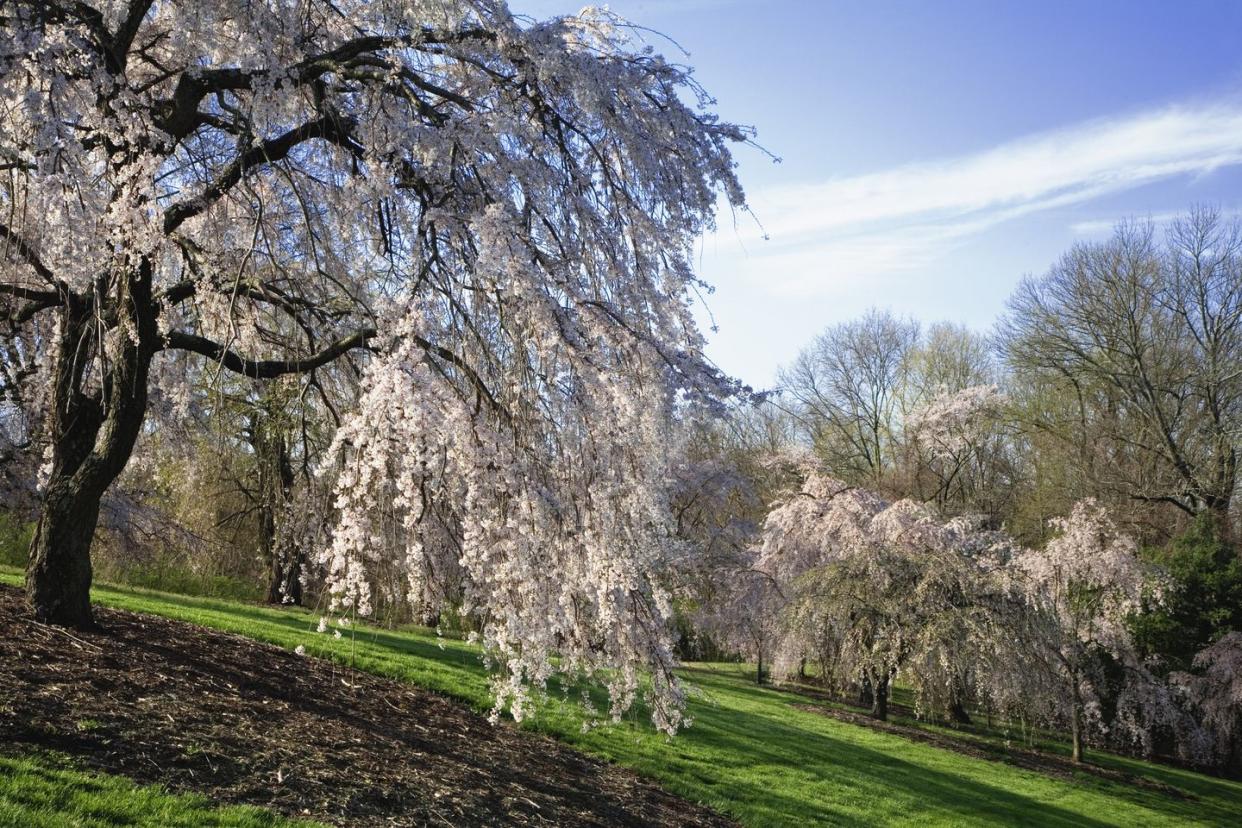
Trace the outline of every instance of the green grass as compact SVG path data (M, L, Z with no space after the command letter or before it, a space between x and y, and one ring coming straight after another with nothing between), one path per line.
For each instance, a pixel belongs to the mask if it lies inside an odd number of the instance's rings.
M34 532L34 524L23 521L12 512L0 508L0 565L16 567L24 567Z
M1176 787L1194 798L1179 800L1157 791L1116 783L1083 772L1071 782L921 744L790 707L808 699L750 684L747 665L690 665L684 674L698 691L688 707L695 724L671 740L655 732L638 709L619 725L582 732L578 705L552 697L526 726L555 736L590 753L636 769L679 794L710 805L752 826L803 826L813 824L955 826L1013 824L1051 826L1242 825L1242 784L1130 759L1095 754L1098 762ZM487 677L474 647L421 630L386 631L363 628L338 640L313 631L318 617L303 610L264 607L100 585L93 593L96 603L176 618L292 648L301 645L310 653L445 693L484 711L490 707ZM0 581L17 583L21 575L0 570Z
M310 828L317 823L284 819L270 812L247 806L218 806L201 796L171 794L156 786L139 786L122 777L80 771L53 754L41 754L18 757L0 755L0 825L27 828L64 828L70 826L93 828L122 825L161 828L212 826L220 828L271 828L275 826Z

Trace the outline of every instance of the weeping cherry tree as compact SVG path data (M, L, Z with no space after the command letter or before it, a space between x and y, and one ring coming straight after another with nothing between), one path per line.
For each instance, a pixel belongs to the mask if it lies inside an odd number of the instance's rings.
M636 698L640 673L651 673L653 719L671 731L681 715L667 632L668 604L656 578L673 538L665 488L673 406L721 399L739 390L704 359L690 303L698 284L689 260L693 241L712 224L718 199L744 204L728 147L750 133L717 119L689 72L643 46L635 28L600 10L538 23L513 16L501 0L345 0L166 2L151 0L17 0L0 11L0 309L7 333L37 327L44 345L37 373L47 446L41 512L27 577L28 601L39 620L89 626L90 549L101 496L129 461L154 389L174 397L193 371L230 371L258 380L314 373L352 353L364 368L360 405L344 418L327 461L335 487L336 532L318 553L338 608L365 615L371 604L369 568L399 564L417 601L446 560L465 572L465 602L499 671L498 701L521 717L527 693L557 670L576 675L606 672L614 717Z

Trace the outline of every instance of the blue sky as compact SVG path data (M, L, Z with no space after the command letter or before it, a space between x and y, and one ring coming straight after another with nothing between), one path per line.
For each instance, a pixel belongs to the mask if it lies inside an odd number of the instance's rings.
M928 322L947 318L986 332L1023 274L1043 272L1075 241L1106 236L1115 220L1130 216L1165 218L1195 203L1213 203L1230 212L1241 207L1242 161L1242 2L1101 2L984 2L834 2L731 0L617 0L611 10L671 37L688 51L698 79L718 100L722 117L757 127L761 144L783 160L777 165L754 150L739 150L743 185L768 238L748 219L723 217L719 232L703 240L700 271L718 290L707 301L717 327L708 353L723 369L760 388L774 385L777 369L825 326L854 317L873 305ZM539 17L576 11L580 4L549 0L511 0L515 11ZM672 59L676 47L652 41Z

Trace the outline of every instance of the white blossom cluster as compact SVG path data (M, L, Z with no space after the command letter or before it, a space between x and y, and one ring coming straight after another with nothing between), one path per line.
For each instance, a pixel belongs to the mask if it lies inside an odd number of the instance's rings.
M1152 585L1149 573L1138 558L1136 542L1117 528L1102 505L1090 498L1076 503L1068 517L1053 520L1053 526L1060 534L1041 548L1027 550L1016 559L1016 565L1025 578L1026 592L1031 602L1057 619L1066 637L1064 647L1073 648L1087 644L1097 644L1118 653L1129 647L1129 635L1125 625L1125 616L1140 609L1145 589Z
M984 437L997 417L1005 398L996 385L977 385L964 388L954 392L942 391L908 415L905 424L907 434L917 441L934 457L955 457Z

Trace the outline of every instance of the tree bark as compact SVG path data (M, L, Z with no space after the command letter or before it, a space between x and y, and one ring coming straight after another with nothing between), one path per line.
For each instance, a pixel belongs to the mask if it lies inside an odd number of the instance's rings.
M1072 762L1077 763L1082 762L1084 757L1083 732L1083 705L1077 672L1073 672L1072 676L1073 682L1071 720Z
M1075 701L1071 716L1072 762L1077 763L1082 763L1084 756L1081 712L1080 705Z
M863 707L871 708L874 702L874 696L872 683L869 677L864 674L859 685L858 704Z
M100 498L75 487L70 480L62 479L50 487L45 498L33 541L26 576L27 599L37 621L82 629L96 627L90 607L89 594L92 577L90 551L99 511Z
M948 716L951 721L958 724L970 724L972 720L965 706L964 701L966 694L966 682L959 676L955 676L952 683L948 709Z
M879 721L887 721L889 696L889 676L887 672L882 675L874 677L872 681L872 693L871 716Z
M116 319L109 321L121 329L115 346L101 359L104 320L98 318L91 295L103 295L109 286L101 281L92 294L77 295L65 289L57 340L54 344L51 406L48 415L48 435L51 442L50 467L26 575L27 601L35 618L41 622L80 628L95 627L88 597L92 576L90 553L102 496L127 463L145 418L150 364L159 342L149 263L143 262L137 269L116 276L118 297ZM99 371L99 390L88 391L84 385L88 370Z
M294 474L285 437L275 414L269 411L259 411L255 415L252 427L252 439L260 474L260 540L264 559L269 563L269 579L267 598L268 603L302 605L302 579L303 551L281 536L279 529L280 514L288 507L294 483Z
M270 577L267 598L268 603L301 606L303 602L302 580L301 576L304 560L301 550L284 541L277 540L272 551Z

